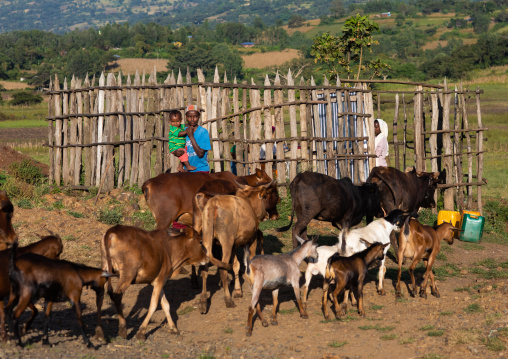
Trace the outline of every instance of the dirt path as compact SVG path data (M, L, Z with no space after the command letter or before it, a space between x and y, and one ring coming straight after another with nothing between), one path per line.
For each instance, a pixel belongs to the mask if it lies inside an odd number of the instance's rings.
M218 285L218 275L212 275L210 287L211 303L207 314L202 316L196 308L200 290L191 289L189 276L180 275L164 287L170 301L172 316L181 332L179 336L170 335L165 327L164 315L160 307L155 313L149 326L147 341L141 342L135 339L135 333L146 313L152 287L139 285L131 286L124 297L123 303L128 319L128 340L116 338L118 323L110 300L106 301L105 334L111 338L107 344L91 338L96 350L84 348L73 313L67 303L57 304L53 311L50 334L51 348L41 345L42 325L42 313L36 320L31 331L24 337L27 347L21 350L11 342L0 344L0 358L16 356L54 358L68 357L83 358L106 358L112 356L126 358L153 357L176 358L440 358L506 358L508 350L493 351L486 346L490 334L491 342L508 345L508 284L506 280L506 246L484 243L481 249L457 242L443 253L447 256L446 262L438 261L437 268L446 263L457 276L438 281L441 297L411 298L403 286L404 300L395 300L394 292L395 264L390 259L385 285L388 291L387 296L378 296L375 289L376 270L372 271L364 292L367 318L362 318L352 309L344 320L324 321L321 311L322 279L313 278L309 299L309 320L300 319L291 289L287 288L280 291L279 325L263 328L259 319L255 320L252 337L246 337L245 328L251 292L247 284L243 283L244 297L235 299L237 306L231 309L225 308L222 290ZM99 241L109 226L88 218L76 218L68 214L68 210L25 209L15 208L14 225L23 244L36 240L38 234L45 234L47 229L59 234L64 240L64 259L100 266ZM84 320L89 336L93 335L96 317L94 291L86 290L83 296ZM504 274L495 279L484 279L473 273L477 260L492 258L500 266L492 270ZM267 316L272 308L271 292L264 292L260 299ZM266 240L277 240L272 231ZM331 233L327 227L319 226L323 232Z

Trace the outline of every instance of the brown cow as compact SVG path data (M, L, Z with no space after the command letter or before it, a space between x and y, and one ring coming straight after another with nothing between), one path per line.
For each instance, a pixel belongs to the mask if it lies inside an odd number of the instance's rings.
M18 248L17 255L22 255L28 253L33 253L44 256L51 259L58 259L63 249L62 240L57 235L49 235L51 236L42 237L39 241L24 247ZM0 338L6 339L5 326L4 299L10 296L11 286L8 275L8 263L11 250L0 251ZM31 317L25 325L25 329L27 331L38 312L31 302L29 306L32 312Z
M441 248L441 240L445 240L449 244L453 244L453 240L454 232L460 230L451 224L445 222L434 228L420 223L416 220L412 219L404 224L404 228L400 233L399 237L398 260L398 272L396 290L396 297L402 297L400 285L402 262L404 258L409 258L414 259L409 267L409 272L411 277L412 287L409 291L413 298L416 294L416 287L414 271L421 258L426 266L426 270L420 290L420 296L427 299L426 289L429 276L431 281L431 294L439 298L440 294L435 283L434 276L432 269L433 264Z
M153 290L148 313L140 327L136 337L144 341L147 326L158 304L160 297L162 307L167 319L170 332L178 334L178 330L171 318L169 303L163 291L163 287L167 280L177 273L183 264L206 264L209 260L201 244L201 238L193 229L189 227L182 231L170 229L160 229L149 232L139 228L121 225L117 225L107 231L101 243L102 269L108 272L120 274L116 289L113 291L111 280L108 280L107 290L117 310L119 322L119 330L118 335L125 338L127 334L126 323L122 308L121 301L124 293L131 284L152 284ZM96 331L96 337L104 338L101 322L101 310L103 299L102 295L97 298L98 321ZM222 264L218 261L214 261L217 266ZM231 268L226 263L225 268Z
M255 174L247 176L239 177L230 172L206 173L193 173L189 172L171 173L163 173L146 181L141 187L148 205L157 223L157 228L168 228L176 220L181 223L187 225L192 225L193 199L196 194L205 182L218 179L245 184L252 186L257 186L258 184L271 182L272 180L264 171L257 169ZM269 189L266 203L266 207L271 219L278 219L279 215L276 208L276 204L280 201L275 184Z
M212 244L216 238L222 247L222 263L229 263L231 255L233 255L233 268L235 279L235 297L243 297L239 276L240 263L235 253L238 246L249 248L251 258L254 256L258 239L263 237L259 227L259 222L265 218L266 214L264 203L266 192L265 186L257 187L241 186L235 196L229 195L220 195L209 199L202 211L203 215L202 222L202 235L203 245L213 265ZM230 308L235 306L228 287L228 276L226 270L219 268L221 278L224 289L226 307ZM207 307L207 298L206 281L208 273L207 265L202 271L203 287L200 303L201 313L206 313Z
M17 236L11 224L14 208L10 200L5 191L0 191L0 250L3 250L17 241Z

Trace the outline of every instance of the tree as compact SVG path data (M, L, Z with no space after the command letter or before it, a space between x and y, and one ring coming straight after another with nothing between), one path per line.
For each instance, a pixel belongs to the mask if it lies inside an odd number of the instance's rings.
M490 17L487 15L478 13L474 15L473 20L473 24L474 32L478 34L481 34L487 32L490 22Z
M303 26L304 22L305 22L305 18L299 15L294 15L289 19L288 23L288 27L290 28L294 28L298 27Z
M42 102L43 100L42 96L33 94L33 93L22 91L21 92L17 92L12 95L12 99L9 103L12 105L22 105L37 104Z
M337 66L344 68L348 77L353 73L355 67L357 67L356 74L356 79L359 79L361 73L367 71L369 67L364 65L364 49L371 51L371 46L379 43L372 38L374 32L379 30L379 25L368 19L368 16L362 16L358 14L347 19L344 25L342 33L340 37L335 37L328 33L316 36L312 49L312 53L318 61L326 63L330 66L333 73L337 75L339 71ZM378 68L383 64L375 59L371 66Z
M241 76L243 61L240 55L236 50L232 51L227 45L222 43L215 46L211 51L211 55L216 64L219 68L219 72L222 73L226 72L231 81L234 77L241 78Z
M342 17L346 15L346 10L343 3L343 0L333 0L331 4L330 9L331 17L337 19Z

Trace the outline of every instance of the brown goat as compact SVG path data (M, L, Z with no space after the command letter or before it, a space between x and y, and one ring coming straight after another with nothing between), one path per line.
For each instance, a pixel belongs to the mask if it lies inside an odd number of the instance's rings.
M151 284L153 288L149 309L147 314L136 335L137 339L144 340L147 326L161 298L161 306L166 316L171 333L179 333L170 315L170 307L162 288L167 280L177 273L184 264L208 264L208 258L201 244L201 238L192 228L188 227L182 232L170 229L159 229L149 232L139 228L121 225L117 225L107 231L101 243L102 268L110 272L119 274L118 283L114 292L110 280L108 280L108 293L115 305L119 321L119 328L118 335L125 338L127 336L126 323L122 308L121 301L124 293L131 284ZM104 338L104 334L101 326L101 314L102 298L98 298L98 319L95 337Z
M43 333L43 344L49 344L48 333L52 303L69 300L76 315L77 319L85 345L92 346L87 337L81 317L80 297L84 286L90 286L98 294L103 290L107 278L110 274L98 268L91 267L62 260L54 260L32 253L25 254L16 258L17 242L15 242L9 260L9 276L12 287L11 295L7 307L8 312L15 304L14 316L14 333L19 345L23 346L19 330L19 318L28 305L40 298L45 298L45 319Z
M39 241L17 249L17 255L21 255L27 253L33 253L41 255L51 259L58 259L63 249L62 241L59 236L51 235L50 236L42 237ZM10 296L11 288L8 273L8 267L9 257L11 250L6 250L0 251L0 337L6 340L5 323L4 299ZM30 325L35 318L38 312L33 304L29 302L29 307L33 313L25 326L25 332L30 326Z
M14 208L10 200L5 191L0 191L0 250L5 250L9 246L13 244L17 240L17 236L11 224Z
M440 294L435 283L434 275L432 271L432 267L437 256L441 248L441 240L445 240L449 245L453 244L453 240L454 232L460 230L451 224L446 222L434 228L420 223L414 219L405 221L404 228L399 235L398 262L398 272L396 288L396 298L402 297L400 285L402 265L404 258L409 258L414 259L409 267L409 271L411 278L412 287L408 290L413 298L416 294L416 286L414 274L414 270L421 259L425 262L426 270L420 290L420 296L427 299L426 289L428 280L430 277L431 285L431 294L439 298Z
M334 281L336 286L332 294L335 308L335 315L338 320L339 318L347 313L347 301L343 302L340 309L338 302L338 295L343 293L346 290L352 289L355 293L358 304L358 312L360 316L365 317L365 312L363 304L363 288L365 277L370 266L381 262L385 258L384 250L390 243L381 244L377 242L372 244L360 239L368 248L349 257L342 257L337 253L330 257L326 268L323 289L322 307L325 319L330 319L328 312L327 303L330 282Z

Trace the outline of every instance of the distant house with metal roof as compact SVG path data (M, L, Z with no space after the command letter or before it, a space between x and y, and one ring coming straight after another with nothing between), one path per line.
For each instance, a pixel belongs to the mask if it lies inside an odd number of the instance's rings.
M241 46L248 48L255 46L255 43L253 42L244 42L240 44L243 45Z

